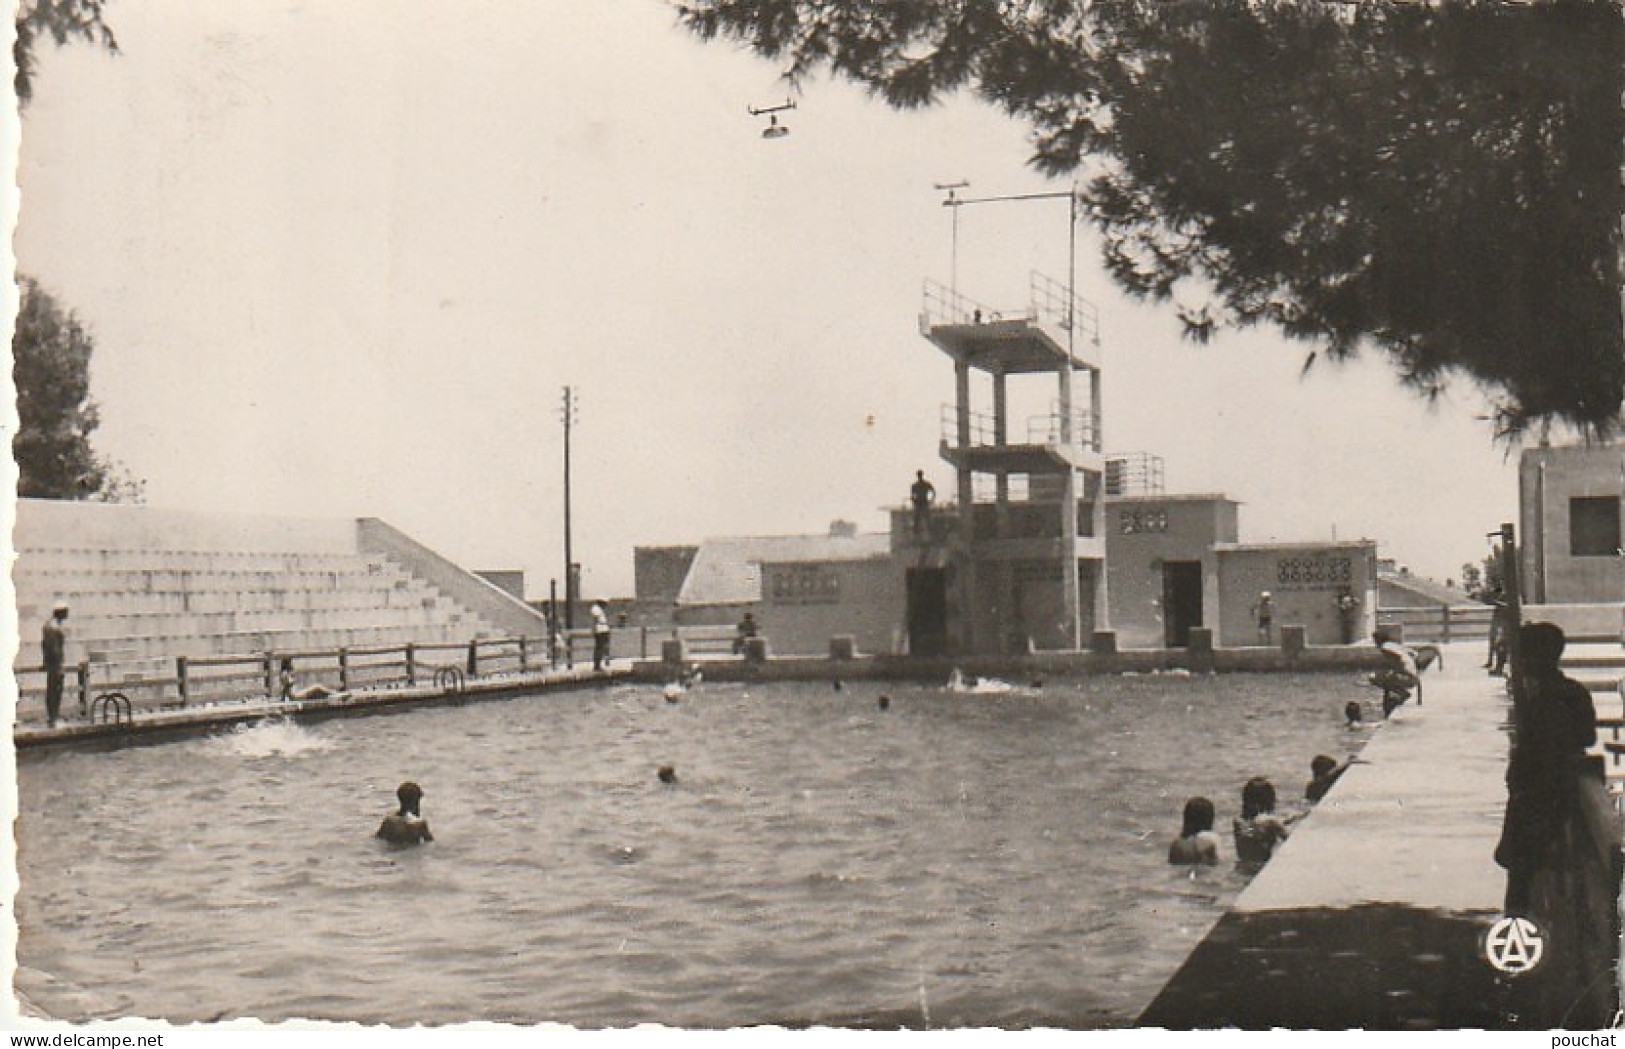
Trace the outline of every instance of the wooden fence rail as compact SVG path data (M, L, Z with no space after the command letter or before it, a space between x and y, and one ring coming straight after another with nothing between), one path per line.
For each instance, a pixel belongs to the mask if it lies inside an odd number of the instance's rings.
M554 650L548 639L535 637L478 638L463 642L410 642L401 644L271 651L225 655L179 656L170 661L146 660L160 669L173 666L173 674L126 672L115 662L85 661L65 669L63 715L88 711L98 697L120 691L136 711L266 697L283 697L317 685L342 692L358 687L406 687L431 684L442 671L456 671L462 680L498 674L522 674L591 659L593 640L590 631L574 631ZM19 719L43 717L46 669L36 665L15 667L19 699ZM617 629L611 651L618 659L648 652L647 629Z
M1402 626L1406 640L1441 643L1468 640L1487 640L1493 615L1493 607L1488 605L1398 607L1378 608L1377 623L1379 627Z

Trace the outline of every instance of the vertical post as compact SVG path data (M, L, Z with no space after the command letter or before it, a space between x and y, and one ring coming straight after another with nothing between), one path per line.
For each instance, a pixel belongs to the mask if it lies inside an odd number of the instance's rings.
M1078 471L1070 465L1069 457L1062 494L1061 589L1066 626L1071 648L1080 651L1083 645L1077 551L1078 517ZM1067 336L1066 357L1059 372L1060 439L1070 457L1074 448L1073 417L1073 361L1075 354L1076 312L1076 236L1078 200L1075 188L1069 196L1068 219L1069 232L1067 302L1065 311Z
M956 438L959 461L957 467L957 496L959 504L961 549L963 553L961 569L958 573L960 630L960 644L966 653L975 651L976 621L978 615L975 537L975 510L971 468L967 454L971 444L970 408L970 368L967 361L955 359L956 408Z
M347 647L340 647L337 652L339 680L339 690L347 691L350 685L349 660L349 655Z
M566 587L565 600L565 629L574 629L574 606L577 596L574 592L575 582L573 570L571 484L571 431L576 409L576 398L572 387L566 385L563 389L563 503L564 525L564 556Z
M189 697L188 659L185 655L175 657L176 671L177 697L182 707L188 706Z
M1507 604L1507 625L1508 677L1515 703L1519 698L1521 686L1519 677L1522 667L1519 629L1522 623L1522 599L1520 575L1517 554L1515 529L1513 523L1503 523L1500 530L1504 596Z
M648 660L648 629L647 625L640 626L640 659Z
M90 665L88 661L81 661L76 668L78 681L79 705L81 716L88 716L89 708L90 676Z
M262 657L264 683L267 695L279 698L285 698L278 687L277 677L275 669L275 657L271 651L266 651Z
M478 649L479 643L477 639L471 639L468 645L468 652L466 664L467 676L471 679L478 675Z
M1448 643L1451 638L1452 611L1450 605L1444 605L1442 611L1442 643Z
M416 667L416 644L408 641L405 646L405 673L408 686L415 686L417 682Z
M527 639L524 635L520 635L517 640L518 647L519 673L525 673L528 669L528 652Z

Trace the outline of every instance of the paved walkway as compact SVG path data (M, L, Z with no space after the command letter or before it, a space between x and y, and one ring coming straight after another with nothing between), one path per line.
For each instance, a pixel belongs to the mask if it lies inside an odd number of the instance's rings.
M1504 807L1509 705L1503 682L1481 670L1482 644L1448 648L1443 669L1428 672L1421 706L1408 702L1381 728L1319 806L1304 820L1141 1017L1142 1026L1180 1028L1409 1029L1546 1027L1557 1023L1537 1016L1529 992L1535 973L1515 984L1485 962L1480 940L1500 911L1506 880L1493 859Z

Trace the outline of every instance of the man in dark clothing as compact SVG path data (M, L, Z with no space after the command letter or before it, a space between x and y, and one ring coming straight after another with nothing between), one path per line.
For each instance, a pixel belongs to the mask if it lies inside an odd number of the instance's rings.
M1531 887L1537 871L1562 869L1568 830L1578 818L1580 780L1584 772L1585 751L1596 743L1595 710L1589 689L1561 673L1559 662L1566 640L1561 628L1549 623L1531 623L1517 629L1522 663L1514 692L1513 743L1506 776L1508 795L1501 838L1494 853L1496 862L1507 871L1506 912L1513 914L1526 914L1531 902Z
M65 633L63 626L69 614L67 606L58 604L54 609L51 618L46 621L42 628L41 643L42 658L46 675L46 710L48 725L53 728L58 724L65 675L64 671Z
M936 493L933 484L925 479L922 470L917 470L916 480L911 487L911 501L913 508L913 528L916 536L927 534L930 510L935 500Z

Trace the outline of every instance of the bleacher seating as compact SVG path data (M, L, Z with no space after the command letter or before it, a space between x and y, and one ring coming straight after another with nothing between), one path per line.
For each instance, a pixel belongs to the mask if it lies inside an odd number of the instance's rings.
M174 658L458 641L501 635L490 623L384 554L361 552L356 541L356 521L253 518L26 499L18 502L14 580L21 645L17 666L39 665L39 628L59 601L69 606L67 663L91 662L95 679L112 681L174 662Z

